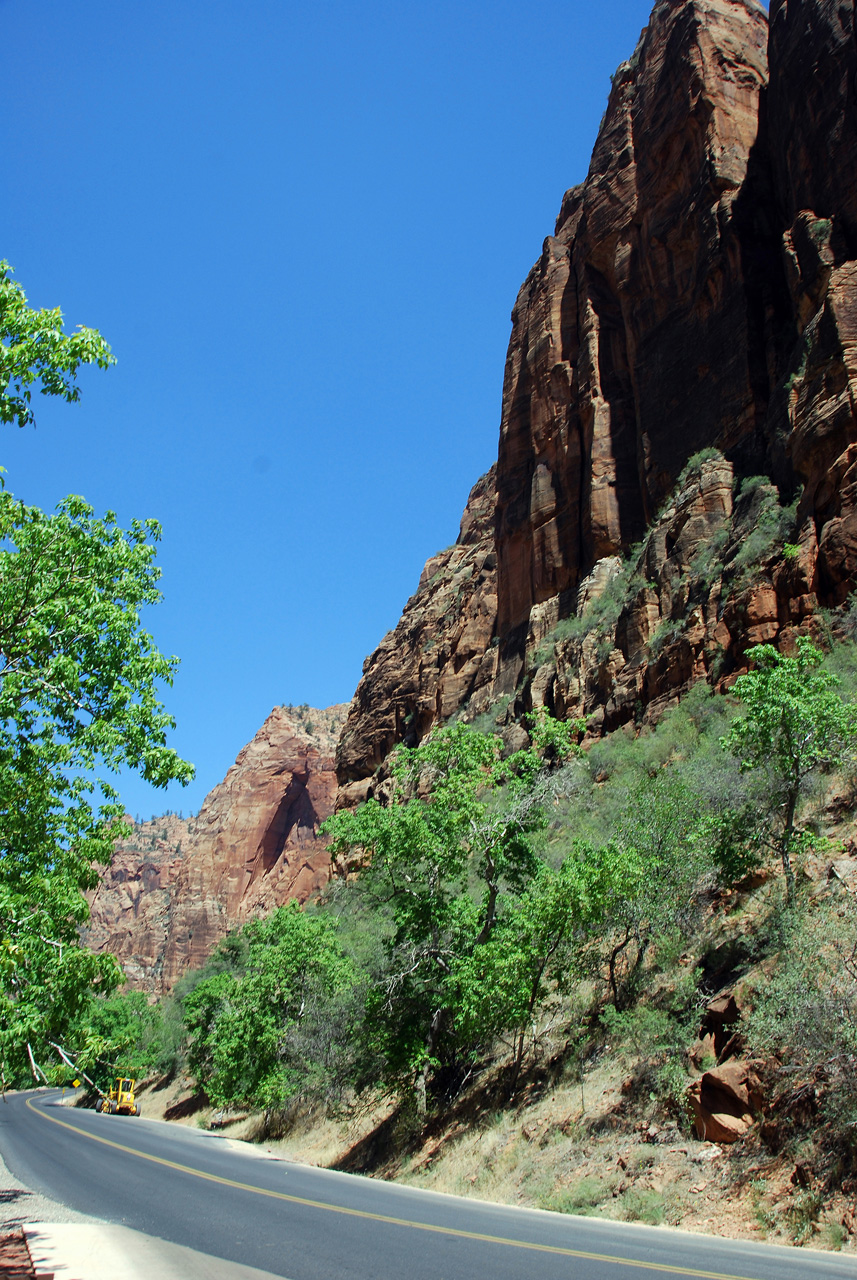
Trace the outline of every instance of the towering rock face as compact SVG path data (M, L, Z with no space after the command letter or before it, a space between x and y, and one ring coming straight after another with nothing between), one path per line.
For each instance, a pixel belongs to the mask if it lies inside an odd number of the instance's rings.
M208 795L197 818L192 843L174 884L172 913L163 958L163 987L168 990L184 971L201 966L218 941L252 915L263 914L287 900L305 901L329 879L329 861L324 842L316 839L317 828L333 810L336 787L333 753L347 708L338 706L322 711L307 708L300 718L291 708L276 707L250 743L241 752L223 782Z
M223 782L210 792L196 818L178 828L165 818L135 829L133 839L120 846L102 885L94 896L87 940L93 948L111 950L122 961L131 984L156 993L169 990L185 971L201 966L224 935L254 915L263 914L287 900L305 901L329 879L329 860L324 841L316 838L318 826L333 811L336 788L333 753L348 708L338 705L324 710L276 707L251 742L240 753Z
M505 649L520 647L533 605L571 592L599 559L626 552L641 536L689 456L706 445L764 455L764 441L755 437L760 414L757 364L764 321L749 295L748 224L740 205L759 122L759 99L766 80L767 15L751 0L686 0L658 4L632 58L618 69L586 182L566 193L555 230L517 297L505 374L498 468L499 633Z
M788 644L797 629L811 630L817 605L841 603L857 580L857 49L854 0L772 0L770 18L755 0L659 0L631 58L618 68L586 180L565 194L555 229L515 301L505 375L496 480L497 623L476 710L507 696L509 717L543 702L562 715L585 714L595 732L650 714L702 677L714 682L740 669L747 646L762 639ZM406 725L396 724L388 708L411 697L413 664L396 667L408 621L428 602L421 589L382 648L387 679L372 683L380 655L374 655L358 694L360 731L340 753L340 777L367 775L397 739L418 737L450 711L426 698ZM422 645L444 647L446 619L423 611ZM689 458L707 451L706 459L684 474Z
M854 178L857 149L854 114L857 107L857 42L854 0L772 0L770 7L770 87L769 92L770 148L785 227L791 226L801 210L813 210L818 218L836 219L850 257L857 256L857 183Z
M819 586L826 597L842 601L857 578L857 430L855 424L857 380L857 40L853 0L774 0L771 5L769 119L770 149L797 340L783 371L783 391L778 404L780 430L787 438L792 464L805 485L800 513L813 521L819 545Z

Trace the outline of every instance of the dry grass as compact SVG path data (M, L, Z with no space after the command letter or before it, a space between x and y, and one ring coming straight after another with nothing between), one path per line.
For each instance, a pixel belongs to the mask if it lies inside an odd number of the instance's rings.
M380 1104L370 1107L353 1107L341 1116L324 1115L316 1111L302 1112L293 1118L287 1132L274 1137L266 1135L264 1117L256 1112L225 1111L202 1103L194 1092L193 1080L186 1076L179 1076L168 1082L150 1080L137 1089L137 1097L147 1118L170 1121L188 1126L220 1131L232 1139L261 1143L284 1158L319 1167L329 1167L335 1164L343 1152L374 1131L390 1114L391 1106Z
M681 1228L735 1238L807 1243L815 1247L855 1252L854 1239L840 1224L849 1207L840 1195L821 1205L817 1189L810 1195L790 1182L795 1160L768 1155L756 1135L731 1149L700 1141L658 1112L659 1104L629 1086L637 1065L632 1057L604 1053L584 1072L582 1089L577 1075L552 1079L547 1069L531 1073L515 1106L492 1109L485 1106L493 1082L485 1080L458 1103L447 1125L435 1122L411 1142L373 1146L371 1140L386 1126L395 1137L397 1116L388 1103L356 1109L340 1116L298 1115L282 1137L264 1137L260 1115L228 1116L206 1106L177 1122L221 1129L231 1138L259 1143L278 1157L320 1167L354 1167L348 1160L355 1150L382 1151L371 1175L438 1191L495 1202ZM145 1087L140 1093L145 1115L155 1119L191 1095L190 1081L177 1080L164 1088Z

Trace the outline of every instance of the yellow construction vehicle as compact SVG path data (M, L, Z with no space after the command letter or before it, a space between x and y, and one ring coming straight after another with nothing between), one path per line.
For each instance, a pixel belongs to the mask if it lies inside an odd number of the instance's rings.
M135 1101L134 1092L135 1079L117 1077L114 1084L106 1094L102 1094L95 1106L96 1111L112 1114L119 1114L139 1116L141 1112L140 1104Z

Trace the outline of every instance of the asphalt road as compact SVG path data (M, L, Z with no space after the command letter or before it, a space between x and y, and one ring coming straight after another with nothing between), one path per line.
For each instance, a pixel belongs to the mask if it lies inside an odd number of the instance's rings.
M857 1280L855 1258L698 1236L661 1229L493 1205L302 1166L241 1149L227 1139L183 1127L62 1107L55 1092L12 1095L0 1109L0 1150L11 1171L28 1186L75 1209L218 1257L296 1280L478 1280L658 1280L678 1276L709 1280Z

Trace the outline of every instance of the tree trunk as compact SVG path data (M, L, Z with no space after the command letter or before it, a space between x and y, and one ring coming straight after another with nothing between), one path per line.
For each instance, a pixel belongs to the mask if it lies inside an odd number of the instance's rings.
M417 1078L415 1089L417 1112L419 1116L424 1117L427 1113L427 1083L431 1068L431 1060L437 1045L442 1022L443 1010L437 1009L433 1015L426 1041L426 1055L423 1065Z
M621 1011L622 1003L619 996L618 983L616 975L616 964L618 959L630 943L632 934L628 933L622 943L613 948L609 961L609 978L614 1004L617 1010Z
M510 1099L514 1094L522 1064L525 1047L525 1029L523 1028L518 1032L515 1056L512 1074L508 1092Z
M559 945L565 932L564 927L555 938L552 946L547 949L531 985L527 1013L527 1025L532 1025L532 1016L538 997L540 984L547 964ZM517 1084L523 1059L525 1047L525 1031L523 1027L519 1034L512 1077L509 1089L509 1097L513 1095Z
M781 841L781 860L786 883L787 902L790 908L795 905L796 897L796 885L794 871L791 864L791 848L794 836L794 820L798 798L798 789L793 787L789 795L787 807L786 820Z

